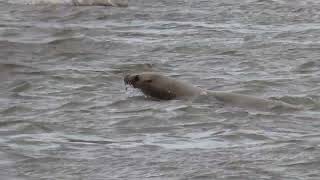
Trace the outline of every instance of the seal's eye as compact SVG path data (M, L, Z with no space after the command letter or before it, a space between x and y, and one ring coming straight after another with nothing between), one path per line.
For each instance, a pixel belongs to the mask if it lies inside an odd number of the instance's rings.
M150 79L145 81L148 83L151 83L153 81Z
M135 83L136 82L139 81L140 77L139 79L139 75L136 75L134 78Z

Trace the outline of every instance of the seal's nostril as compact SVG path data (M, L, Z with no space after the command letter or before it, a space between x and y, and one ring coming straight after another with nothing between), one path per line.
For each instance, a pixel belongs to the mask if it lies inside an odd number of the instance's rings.
M129 84L129 75L125 75L124 78L124 82L125 84Z
M139 79L139 75L136 75L134 78L135 83L137 81L139 81L140 77Z

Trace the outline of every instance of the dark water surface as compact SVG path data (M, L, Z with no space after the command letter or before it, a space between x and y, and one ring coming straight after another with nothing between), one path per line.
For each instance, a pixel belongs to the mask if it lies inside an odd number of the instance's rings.
M180 179L213 179L254 180L259 179L320 180L320 1L316 0L200 0L183 1L179 0L131 0L128 8L52 6L32 6L9 4L2 0L0 6L0 177L7 180L40 179L128 179L132 180L151 179L175 180ZM126 91L123 82L123 74L142 71L151 66L154 70L189 82L207 89L237 92L267 98L279 99L289 103L305 106L305 110L297 112L260 112L248 109L216 106L210 99L202 98L192 101L153 101L132 90Z

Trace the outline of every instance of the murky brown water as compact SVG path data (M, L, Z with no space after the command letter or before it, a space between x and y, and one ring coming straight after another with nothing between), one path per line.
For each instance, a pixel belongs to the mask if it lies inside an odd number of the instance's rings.
M7 3L3 0L0 4L0 172L1 179L138 179L240 179L246 180L267 179L320 180L320 70L320 3L316 0L303 1L293 0L264 0L168 1L151 0L145 1L131 0L128 8L52 6L27 6ZM184 80L207 89L232 91L261 97L278 99L305 107L305 111L277 113L217 106L205 98L192 101L152 101L131 90L125 91L123 80L123 73L142 71L150 65L156 71Z

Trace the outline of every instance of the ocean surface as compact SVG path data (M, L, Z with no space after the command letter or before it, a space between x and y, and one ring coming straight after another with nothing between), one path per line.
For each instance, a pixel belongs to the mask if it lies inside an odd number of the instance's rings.
M49 5L35 6L10 3L6 0L0 0L0 180L64 179L69 180L87 179L92 180L206 180L320 180L320 1L312 0L130 0L128 8L106 7L84 7ZM264 112L248 109L219 105L210 98L201 98L190 100L155 101L145 97L135 89L126 89L123 80L124 74L145 71L150 69L206 89L241 93L264 98L275 99L304 107L302 111L284 112Z

